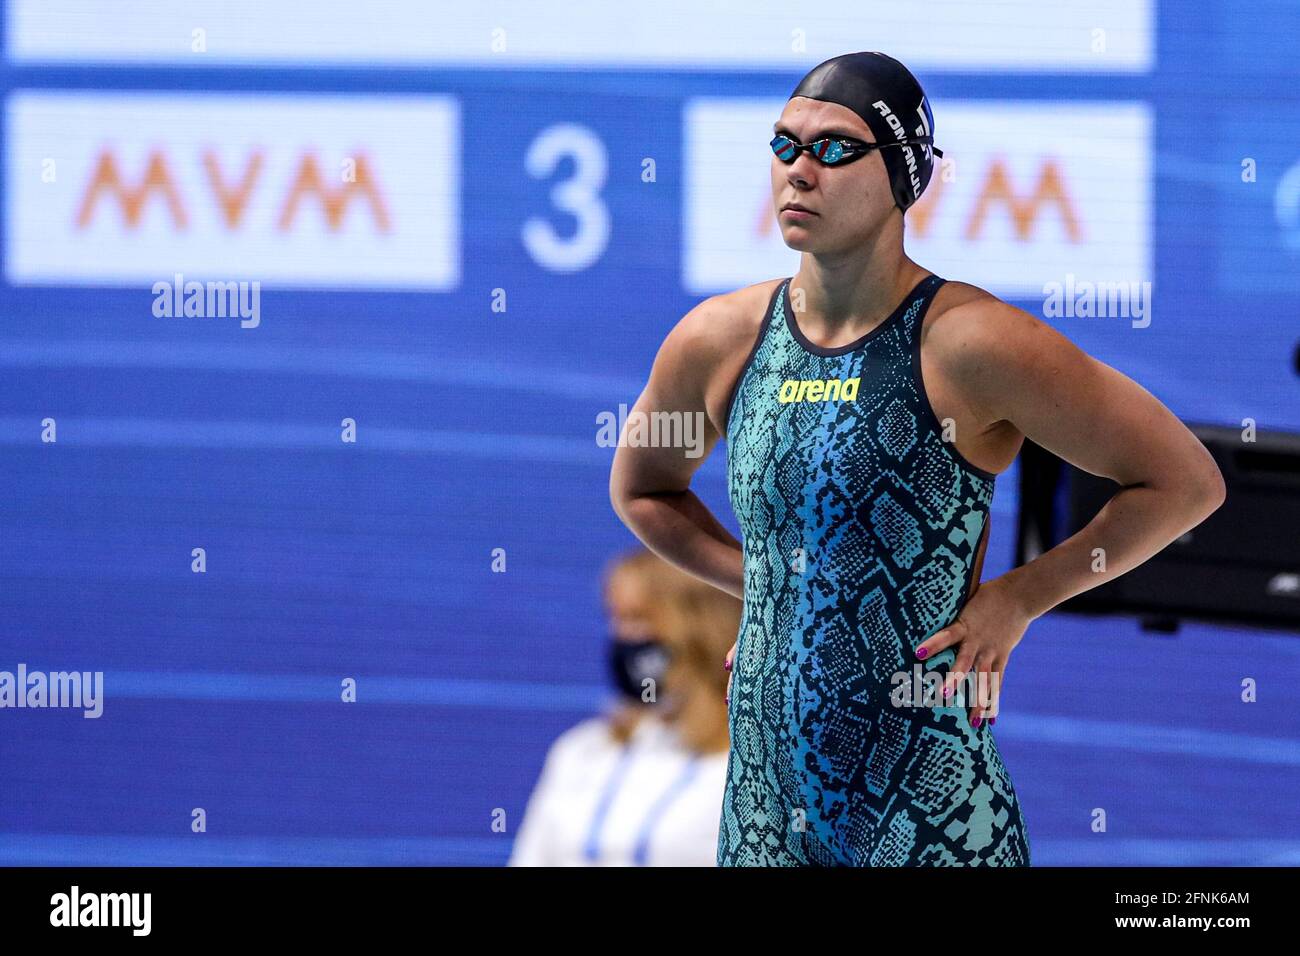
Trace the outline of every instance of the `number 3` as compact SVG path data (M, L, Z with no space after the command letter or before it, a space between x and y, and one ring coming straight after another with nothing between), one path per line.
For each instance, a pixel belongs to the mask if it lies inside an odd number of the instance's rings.
M609 212L599 193L606 180L608 163L604 146L594 133L586 127L565 123L545 129L530 145L525 161L528 173L537 180L549 176L563 157L573 156L577 169L571 179L556 184L550 194L554 207L577 218L579 228L571 238L561 238L547 220L535 217L525 222L522 231L523 243L536 263L555 272L572 272L588 267L602 255L608 244L610 229Z

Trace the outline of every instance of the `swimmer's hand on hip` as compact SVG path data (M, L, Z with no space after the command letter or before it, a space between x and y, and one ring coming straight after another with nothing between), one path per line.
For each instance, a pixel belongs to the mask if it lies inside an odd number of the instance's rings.
M974 688L990 688L986 699L968 699L971 725L977 727L986 719L995 719L998 713L1000 692L1010 654L1023 637L1032 617L1025 609L1013 585L1000 577L981 583L962 609L956 621L937 632L917 646L917 658L927 659L950 647L954 648L955 660L944 682L942 692L945 698L952 695L957 684L969 674L975 675Z

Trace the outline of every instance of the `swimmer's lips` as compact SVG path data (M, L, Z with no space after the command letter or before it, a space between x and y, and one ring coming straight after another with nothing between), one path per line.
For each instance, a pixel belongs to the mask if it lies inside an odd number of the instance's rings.
M819 214L796 203L792 203L784 205L780 212L783 214L788 214L797 219L808 219Z

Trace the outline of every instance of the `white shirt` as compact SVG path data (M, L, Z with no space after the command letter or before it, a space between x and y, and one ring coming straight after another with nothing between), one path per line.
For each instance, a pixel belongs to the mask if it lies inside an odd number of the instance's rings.
M728 752L698 755L683 746L676 730L655 715L639 720L626 747L612 739L605 716L586 719L562 733L549 748L537 785L530 797L508 863L512 866L715 866L724 782Z

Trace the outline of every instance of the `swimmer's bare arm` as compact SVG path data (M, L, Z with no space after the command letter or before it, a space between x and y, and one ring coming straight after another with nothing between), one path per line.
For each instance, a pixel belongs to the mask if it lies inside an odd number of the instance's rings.
M989 295L956 307L939 318L948 326L941 340L940 360L987 425L1004 420L1039 445L1086 472L1113 479L1122 486L1090 523L1065 541L1002 577L1030 619L1036 618L1063 601L1137 567L1213 513L1226 498L1223 478L1211 455L1191 431L1146 389L1111 367L1086 354L1048 324Z
M648 548L682 569L739 598L743 598L743 563L740 543L715 517L688 486L694 473L716 445L725 426L718 417L749 347L745 318L755 297L742 290L706 300L687 313L666 337L653 364L646 387L629 413L629 427L635 413L678 412L691 416L702 430L702 446L691 449L632 445L621 441L615 453L610 479L610 499L616 513Z

